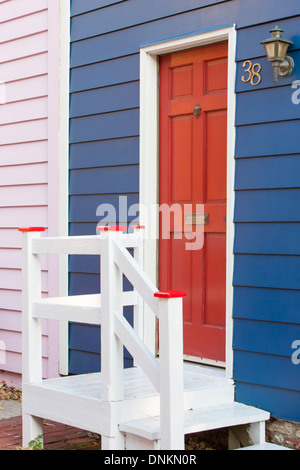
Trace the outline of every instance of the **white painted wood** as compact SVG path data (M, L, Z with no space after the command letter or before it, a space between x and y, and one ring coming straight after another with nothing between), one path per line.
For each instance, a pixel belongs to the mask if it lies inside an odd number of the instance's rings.
M157 241L159 237L159 233L158 212L156 208L158 189L158 93L158 60L155 54L152 54L142 48L140 51L140 176L139 174L140 220L141 224L146 224L147 231L144 243L144 271L156 286L158 284L157 253ZM144 315L144 342L155 355L156 349L156 321L149 306L145 304Z
M102 434L112 437L112 427L110 421L111 412L109 403L102 400L101 391L102 373L97 373L47 379L35 384L23 383L23 410L26 414L30 414ZM130 369L123 369L124 385L124 401L113 403L119 407L113 412L118 418L121 430L122 424L150 416L159 416L160 408L160 399L159 394L153 385L140 368L135 367ZM229 387L233 390L233 385L221 376L202 373L197 374L198 367L185 364L184 369L185 399L185 410L187 411L194 406L201 405L206 408L205 403L211 403L210 409L214 408L213 404L222 403ZM233 401L232 393L227 399L227 405ZM209 402L209 398L213 395L213 400ZM218 396L215 391L219 390Z
M134 308L133 315L133 320L134 328L138 336L142 339L144 338L144 302L142 296L138 294L138 299L137 304ZM145 234L144 236L145 229L141 228L134 229L134 233L137 238L138 242L137 246L133 250L135 260L142 270L144 269L144 242Z
M120 435L111 437L103 435L101 437L101 450L105 451L120 450L124 450L124 445L125 447L124 440L124 435L120 433L118 434Z
M251 445L260 444L265 442L266 429L265 431L265 421L261 421L259 422L253 423L242 426L236 426L230 430L229 435L229 444L228 448L231 450L241 447L247 447Z
M224 428L250 423L258 423L269 419L270 414L258 409L237 403L230 403L225 405L213 406L202 409L192 409L185 411L184 418L184 434L189 434ZM156 440L161 438L160 420L159 416L155 416L121 424L120 429L125 433L136 434L150 440Z
M59 170L58 141L60 114L59 116L59 104L60 100L59 91L60 85L59 78L59 54L60 0L54 0L48 3L48 52L47 56L48 60L48 88L47 131L48 175L48 201L47 220L48 236L52 236L63 235L58 232L59 226L59 212L60 204L59 183L60 179ZM59 331L59 326L57 322L53 321L48 321L48 375L51 376L59 374L59 355L58 351ZM48 273L49 297L57 296L59 293L59 285L58 268L59 258L56 256L48 256L48 262L49 268Z
M103 378L101 391L103 399L107 401L113 401L122 400L124 395L123 372L123 345L114 332L114 312L122 312L122 301L121 297L122 287L122 272L114 261L114 252L115 232L106 232L106 234L100 237L103 248L101 258L100 276L101 278L102 314L101 339L101 369Z
M188 364L184 364L185 410L195 408L228 404L233 402L233 395L228 393L228 390L233 390L233 384L225 379L207 375L201 373L197 374L197 366L192 368ZM143 416L153 415L154 416L159 415L159 406L157 409L152 405L148 406L147 401L153 397L158 398L159 394L151 382L140 367L135 367L128 369L124 369L123 373L124 379L124 398L127 410L128 404L131 400L135 403L134 408L136 408L139 400L143 401ZM82 396L86 399L91 398L101 399L101 385L102 377L100 373L93 373L45 380L38 385L43 389L58 391L64 393L70 393ZM135 410L131 409L127 419L132 419L131 413ZM213 397L211 401L208 398Z
M235 25L228 30L228 76L227 129L227 211L226 218L227 222L226 241L226 371L228 379L233 377L233 319L232 315L233 311L233 276L234 254L234 231L235 233L234 218L235 192L234 193L235 171L235 154L236 132L235 122L236 108L236 96L235 92L236 74L237 69L235 60L236 56L237 36Z
M194 363L205 364L224 369L226 368L226 362L218 361L213 360L209 359L200 358L195 356L189 355L184 355L184 360L194 362Z
M39 238L42 233L34 232L22 232L22 263L23 267L22 276L22 382L34 383L42 380L42 335L41 320L32 318L32 306L33 302L41 298L41 263L39 255L32 255L32 242L34 238ZM22 417L23 421L22 432L23 446L27 447L30 441L34 439L42 433L42 424L40 420L35 417L25 413L22 408Z
M126 434L130 434L139 436L147 440L151 441L156 440L160 440L161 436L160 427L160 420L159 415L155 417L150 417L144 418L137 420L133 420L125 423L121 423L119 427L122 432Z
M161 403L160 416L161 438L161 448L164 450L184 450L184 395L183 372L183 330L182 307L182 298L160 299L159 300L159 320L160 354L160 389Z
M140 450L147 451L156 451L160 450L160 444L159 440L149 440L142 437L138 436L128 433L129 434L125 434L125 450L132 450L136 451Z
M60 12L60 16L59 33L60 37L59 48L59 118L58 141L58 171L59 175L58 186L58 198L59 202L58 215L58 235L63 237L68 235L69 207L69 102L70 96L69 92L70 82L70 70L69 66L70 62L70 0L60 0L59 4ZM69 346L68 342L69 336L69 326L67 321L61 321L59 324L59 373L67 376L69 369L68 361L69 357ZM68 256L62 255L58 259L59 291L59 296L68 296Z
M158 302L154 295L157 290L156 286L154 285L134 259L126 249L116 240L114 246L114 258L121 270L137 291L143 298L145 302L149 305L155 315L158 315Z
M34 414L42 418L72 426L101 434L109 432L110 422L109 404L92 398L70 392L68 393L52 389L51 390L38 384L34 385L24 384L22 390L22 394L24 394L24 400L22 404L25 414ZM61 377L62 380L68 377Z
M294 450L288 448L271 443L264 442L264 443L246 447L237 449L233 449L235 450L254 451L265 451L263 450L270 451L289 451Z
M33 253L42 254L66 254L99 255L101 254L101 242L100 237L94 236L80 236L76 237L49 237L34 241L33 246Z
M41 265L40 256L32 254L32 246L33 240L40 237L42 233L36 232L22 232L22 263L23 267L22 274L22 380L29 383L33 383L42 380L42 341L41 320L32 318L32 306L33 302L38 301L41 297Z
M265 421L270 417L269 413L234 402L234 385L225 370L183 362L182 298L154 298L155 286L143 272L140 251L134 260L125 247L133 245L141 251L141 241L135 236L109 232L93 237L52 238L44 244L40 242L40 233L24 232L23 237L23 329L24 343L23 390L24 440L36 438L41 432L41 417L102 434L104 450L119 450L136 447L146 449L179 450L184 448L184 434L226 427L233 427L231 442L263 444L265 434ZM42 380L41 359L41 337L40 318L48 318L87 323L101 324L101 356L102 364L101 373ZM39 253L48 250L87 252L82 243L83 239L88 239L88 250L101 257L101 294L41 299L41 267ZM155 359L140 337L123 316L123 305L138 305L138 292L149 304L159 318L160 332L160 359ZM123 344L128 348L140 366L123 370ZM122 292L123 272L137 291ZM33 255L33 247L38 253Z
M85 296L77 296L81 298L78 299L74 296L59 298L50 298L43 299L39 302L33 304L33 318L42 318L89 324L101 324L100 295L91 296L87 295ZM97 300L99 301L97 306Z
M160 386L159 367L159 363L154 357L131 326L124 317L116 313L115 312L114 319L114 330L116 334L124 345L135 359L135 363L140 366L157 390L159 390Z
M33 247L33 253L38 254L65 254L69 255L73 254L92 255L97 255L101 254L101 240L105 238L107 233L112 233L110 232L105 232L100 236L81 236L49 237L38 240L34 240ZM138 239L129 235L124 237L122 233L114 233L118 240L120 245L121 246L130 248L138 246Z
M40 436L40 435L43 436L43 420L40 418L23 413L22 418L22 443L23 447L27 449L30 442ZM43 446L43 438L41 442Z
M42 299L38 302L33 303L33 318L43 318L60 320L80 323L95 324L101 324L101 294L91 294L89 295L83 295ZM132 291L122 293L122 306L131 306L136 304L137 299L136 292Z
M269 413L259 409L235 402L230 404L215 406L217 407L209 407L197 410L191 410L192 413L186 412L185 419L185 432L188 433L199 432L213 429L217 429L251 423L261 422L269 419L270 415Z
M144 269L146 274L157 284L158 276L158 247L156 242L159 233L158 212L158 170L159 160L158 131L159 127L157 110L159 105L158 87L159 67L159 55L171 53L186 49L212 44L222 41L228 41L228 94L227 167L228 182L227 189L227 265L226 270L227 274L226 287L226 325L227 331L226 342L226 362L227 376L232 378L232 314L233 292L232 280L233 268L233 245L234 225L233 221L234 199L234 167L235 123L235 115L236 97L234 89L236 66L235 58L236 44L236 34L235 25L228 27L146 46L140 48L140 189L141 223L152 222L147 233L151 234L145 241ZM155 320L146 309L145 314L145 341L151 348L155 347ZM153 208L157 208L156 216L149 217Z
M247 433L249 437L249 441L253 444L260 444L264 442L265 442L265 431L266 433L265 426L265 421L261 421L257 423L252 423L247 426Z

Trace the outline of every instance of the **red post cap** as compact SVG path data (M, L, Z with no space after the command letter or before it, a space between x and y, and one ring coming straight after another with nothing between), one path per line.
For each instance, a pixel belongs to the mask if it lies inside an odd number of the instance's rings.
M45 230L45 228L43 227L29 227L25 228L19 228L18 230L21 232L44 232Z
M127 226L98 226L97 229L97 231L127 231Z
M183 291L167 290L169 291L157 291L154 295L154 297L163 298L167 298L165 299L171 298L186 297L187 295L187 293Z

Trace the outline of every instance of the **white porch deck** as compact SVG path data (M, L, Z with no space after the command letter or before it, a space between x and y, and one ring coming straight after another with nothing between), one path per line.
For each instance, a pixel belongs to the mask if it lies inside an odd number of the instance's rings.
M73 425L103 435L107 435L109 427L104 416L108 413L109 403L101 398L101 373L93 373L45 380L34 384L23 384L23 413ZM223 377L222 371L216 371L212 369L190 364L184 364L184 396L185 410L204 408L218 404L227 404L233 402L233 384ZM160 412L160 395L140 367L124 369L124 400L113 402L119 409L119 425L129 421L158 416Z
M24 233L23 260L23 446L27 446L28 442L42 433L42 419L48 419L97 433L102 435L102 450L184 450L184 434L229 427L229 448L265 443L265 421L269 419L269 413L234 402L234 385L231 379L226 378L224 370L197 364L183 363L182 306L182 292L159 292L143 272L142 265L142 238L139 234L127 235L110 233L105 237L40 238L39 229L22 229ZM89 374L42 380L41 339L41 321L44 318L101 325L101 373ZM41 271L40 255L45 253L90 254L101 256L101 294L49 299L41 299L40 275ZM142 332L143 305L145 301L159 320L160 355L158 360L143 343ZM133 356L135 367L123 370L123 344ZM134 329L123 317L122 310L124 305L132 305L134 309ZM133 292L122 292L122 278L124 274L135 288ZM128 253L127 248L134 248L134 258Z
M23 384L23 414L59 422L70 425L102 435L102 439L112 439L116 432L112 425L110 417L112 413L118 413L117 426L124 438L126 450L153 449L160 449L160 395L147 377L139 367L124 369L124 400L111 403L101 399L101 373L87 374L47 380L33 384ZM206 366L185 363L184 368L184 434L188 434L216 429L248 425L256 423L256 442L261 439L259 429L269 417L269 413L234 402L234 388L231 380L226 379L222 370Z

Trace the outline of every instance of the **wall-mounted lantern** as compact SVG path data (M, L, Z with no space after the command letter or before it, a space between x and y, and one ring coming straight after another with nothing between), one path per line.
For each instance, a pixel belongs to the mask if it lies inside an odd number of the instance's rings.
M294 43L282 38L283 30L277 26L271 30L271 38L265 40L260 43L264 45L268 59L272 63L274 74L274 83L277 84L279 76L285 77L290 76L294 69L294 61L291 57L287 56L288 47Z

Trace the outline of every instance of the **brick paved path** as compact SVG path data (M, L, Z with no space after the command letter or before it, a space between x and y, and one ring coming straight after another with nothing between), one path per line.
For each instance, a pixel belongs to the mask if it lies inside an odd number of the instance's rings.
M68 426L62 424L45 421L44 424L44 450L100 450L100 442L98 437L84 431ZM0 421L0 450L18 450L17 448L22 446L22 418L19 417L9 419Z

